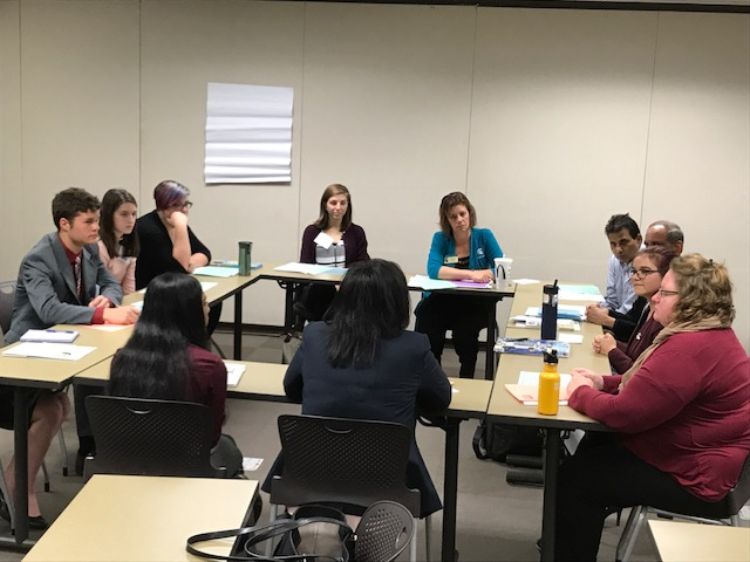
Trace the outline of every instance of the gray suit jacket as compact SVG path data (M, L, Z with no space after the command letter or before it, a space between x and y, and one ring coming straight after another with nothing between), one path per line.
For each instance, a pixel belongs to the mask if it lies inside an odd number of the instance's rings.
M116 305L120 304L122 297L121 285L113 279L100 260L96 244L85 246L82 252L82 271L85 297L82 302L76 293L73 271L57 232L45 235L24 258L21 264L16 288L13 313L9 330L5 337L7 343L14 343L29 329L44 329L56 324L90 324L95 310L86 305L97 295L97 285L99 292Z

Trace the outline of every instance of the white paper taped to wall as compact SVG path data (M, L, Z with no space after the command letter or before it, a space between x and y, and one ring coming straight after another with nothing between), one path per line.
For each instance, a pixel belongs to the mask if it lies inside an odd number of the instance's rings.
M291 159L293 112L293 88L209 82L207 90L206 132L204 174L206 184L247 183L291 183Z

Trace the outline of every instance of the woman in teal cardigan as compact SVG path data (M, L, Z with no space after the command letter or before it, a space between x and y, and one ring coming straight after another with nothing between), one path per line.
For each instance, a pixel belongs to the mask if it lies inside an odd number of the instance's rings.
M443 197L439 210L441 230L434 234L427 263L427 272L431 278L449 280L468 280L486 284L492 280L492 270L495 258L503 257L503 252L490 229L476 228L476 211L466 195L460 192L454 192ZM416 310L416 321L415 330L428 335L433 353L440 362L445 340L446 329L452 330L454 346L460 362L460 377L473 379L478 351L478 335L481 329L486 327L488 301L479 298L435 293L426 293Z

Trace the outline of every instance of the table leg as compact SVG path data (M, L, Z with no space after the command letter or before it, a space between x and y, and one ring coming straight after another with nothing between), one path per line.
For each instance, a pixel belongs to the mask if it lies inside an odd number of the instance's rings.
M456 534L457 498L458 457L459 443L459 428L461 420L457 418L447 418L445 428L446 434L445 438L444 477L442 541L442 562L454 562L458 559L455 548Z
M496 339L496 312L497 302L493 300L488 313L487 335L485 365L485 380L493 380L494 378L496 368L495 365L495 360L494 347Z
M555 539L555 531L556 493L560 451L561 447L560 429L546 428L545 433L544 482L543 505L542 536L542 543L541 562L550 562L554 561Z
M242 291L238 291L234 296L234 315L233 356L234 360L241 360L242 350L241 348L242 344L242 328L243 302Z
M20 544L24 542L28 536L28 424L29 392L24 387L15 387L14 396L14 445L15 467L15 537L16 543Z

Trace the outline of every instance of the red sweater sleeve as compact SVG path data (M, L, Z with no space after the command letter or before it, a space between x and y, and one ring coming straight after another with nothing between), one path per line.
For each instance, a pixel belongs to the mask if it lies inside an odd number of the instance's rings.
M213 443L217 442L221 434L221 430L225 416L225 407L227 388L227 371L222 359L210 351L194 346L190 346L191 368L191 380L192 400L207 406L211 412Z
M677 350L661 347L651 356L632 377L627 386L617 394L611 394L588 387L578 387L569 398L569 406L605 424L611 428L624 433L637 433L649 430L671 419L696 397L700 390L702 378L694 363Z

